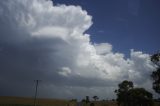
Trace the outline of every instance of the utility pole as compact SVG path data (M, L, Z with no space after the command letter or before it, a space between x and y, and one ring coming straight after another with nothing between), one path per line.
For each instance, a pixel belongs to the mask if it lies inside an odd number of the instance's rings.
M34 100L34 106L36 106L37 94L39 82L40 81L42 80L35 80L36 82L36 87Z

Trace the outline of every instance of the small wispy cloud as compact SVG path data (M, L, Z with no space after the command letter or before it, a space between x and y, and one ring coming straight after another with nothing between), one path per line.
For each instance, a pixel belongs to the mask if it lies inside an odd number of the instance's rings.
M102 30L99 30L98 33L104 33L106 31Z
M140 0L128 0L128 9L129 13L135 16L138 16L140 5Z

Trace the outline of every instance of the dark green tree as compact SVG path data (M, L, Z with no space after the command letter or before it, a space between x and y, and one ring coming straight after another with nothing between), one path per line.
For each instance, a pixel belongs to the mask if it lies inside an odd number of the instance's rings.
M133 82L132 81L128 81L126 80L124 81L118 85L119 89L115 90L115 92L117 96L117 101L119 106L122 104L123 106L127 106L128 102L128 94L127 94L129 90L133 88Z
M153 104L152 98L152 94L144 89L145 88L134 88L128 91L128 106L152 106Z
M89 103L90 101L89 96L86 96L86 103Z
M159 94L160 94L160 52L158 53L157 53L151 56L151 60L156 66L156 70L152 72L151 77L152 77L154 81L153 82L153 88L155 91L156 92Z
M99 97L98 96L94 96L92 97L95 101L99 99Z
M144 89L145 88L133 88L134 85L133 84L131 81L126 81L126 80L124 81L118 85L119 87L119 89L117 90L115 90L116 95L117 93L117 98L118 106L152 106L152 94Z

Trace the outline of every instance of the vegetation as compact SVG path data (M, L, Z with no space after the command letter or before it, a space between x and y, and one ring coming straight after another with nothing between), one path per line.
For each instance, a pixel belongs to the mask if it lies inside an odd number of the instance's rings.
M131 89L128 93L129 97L128 98L129 106L140 106L138 105L143 106L152 106L153 104L152 98L152 94L144 89L145 88L135 88Z
M95 101L99 99L99 97L98 96L94 96L92 97Z
M115 101L104 100L102 101L98 100L100 101L96 100L98 101L91 101L88 103L84 102L86 101L82 102L75 102L75 100L69 100L71 101L66 100L50 99L38 99L38 103L37 106L117 106L117 102ZM33 98L29 98L17 97L0 97L0 106L34 106L33 103ZM160 106L160 103L156 102L155 101L154 106ZM80 104L80 105L77 104L81 103ZM132 104L131 106L133 106Z
M0 97L0 106L34 106L34 99L32 98L16 97ZM77 104L77 102L73 101L66 100L52 99L37 99L37 106L76 106Z
M124 105L125 106L128 102L128 96L127 98L128 94L128 91L131 89L133 89L133 83L130 81L124 80L126 81L124 81L118 85L119 87L119 89L117 90L115 90L115 92L117 95L117 101L119 106L121 106L119 105L123 103Z
M151 77L152 77L154 81L153 84L153 88L155 91L156 92L159 94L160 94L160 52L158 53L157 53L151 56L151 60L157 67L157 69L156 70L152 72Z
M86 103L89 103L90 101L89 96L86 96Z
M145 88L133 88L133 83L130 81L124 80L126 81L124 81L118 85L119 87L119 89L117 90L115 90L116 95L117 93L117 98L118 106L152 106L153 103L152 98L152 94L144 89Z

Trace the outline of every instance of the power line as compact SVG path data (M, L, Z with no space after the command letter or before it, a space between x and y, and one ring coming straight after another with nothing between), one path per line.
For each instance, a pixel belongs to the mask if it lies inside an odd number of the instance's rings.
M35 80L36 82L36 87L34 99L34 106L36 106L37 94L39 82L40 81L42 80Z

